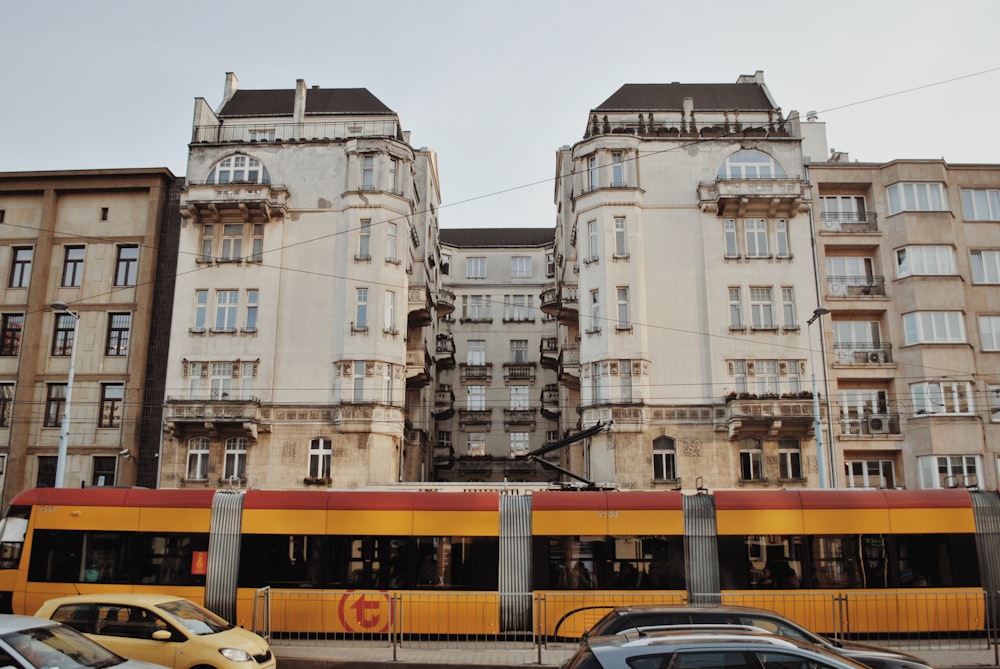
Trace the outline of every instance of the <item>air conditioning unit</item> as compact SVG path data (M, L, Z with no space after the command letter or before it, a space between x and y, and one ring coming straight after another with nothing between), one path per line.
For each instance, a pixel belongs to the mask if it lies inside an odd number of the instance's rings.
M870 351L867 356L870 363L883 364L886 362L886 356L884 351L879 350L877 351Z
M886 434L890 433L890 421L889 416L880 414L872 414L867 417L867 425L869 434Z

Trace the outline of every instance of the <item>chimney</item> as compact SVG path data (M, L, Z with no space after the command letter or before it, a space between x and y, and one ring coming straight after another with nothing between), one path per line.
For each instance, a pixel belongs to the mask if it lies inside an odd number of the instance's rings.
M233 98L238 89L238 79L235 73L231 72L227 72L226 75L223 99L219 107L221 109Z
M305 111L306 107L306 99L307 87L304 79L298 79L296 85L293 115L293 122L298 123L304 122Z

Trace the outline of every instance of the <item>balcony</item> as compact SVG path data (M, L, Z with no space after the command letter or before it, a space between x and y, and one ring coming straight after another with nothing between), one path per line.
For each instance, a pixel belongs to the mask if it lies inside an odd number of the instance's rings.
M893 364L892 347L890 343L875 344L871 343L834 343L834 363L842 365L861 365L865 366L876 365Z
M479 426L485 431L491 431L492 423L492 409L481 409L477 410L471 409L459 409L459 423L461 427L472 426Z
M540 308L543 313L556 317L561 324L572 325L576 324L579 316L578 289L575 285L561 284L557 286L549 286L540 293Z
M430 292L427 286L411 286L408 290L408 305L407 320L409 328L416 328L430 326L433 322L432 316L433 310L433 305Z
M559 388L557 384L548 384L543 389L541 393L541 413L544 418L552 420L558 419L561 416Z
M504 409L504 423L505 429L509 431L512 426L523 427L528 427L533 430L536 424L536 413L535 409Z
M186 194L182 197L181 216L197 223L221 223L232 222L255 223L266 223L286 216L288 192L285 186L270 184L239 184L235 183L222 185L189 183Z
M840 421L841 435L847 437L878 437L901 434L899 413L872 413L859 416L855 416Z
M571 347L567 346L560 351L559 362L559 382L574 390L579 390L580 380L580 359L579 344Z
M431 370L432 360L429 354L424 346L421 345L416 347L407 348L406 355L406 385L407 389L414 389L421 388L429 384L432 378Z
M823 233L849 234L865 234L878 233L877 218L877 213L855 213L821 212L820 217Z
M810 200L810 188L808 184L803 184L798 176L788 176L783 178L763 179L721 179L711 182L700 182L698 189L700 206L703 212L715 213L719 216L742 218L747 216L776 217L790 218L797 214L804 200Z
M758 396L747 393L733 394L727 397L726 424L730 439L737 439L748 436L759 436L766 435L771 438L783 436L812 437L814 421L813 404L810 393L805 392L790 396ZM820 414L824 416L824 408L820 405Z
M451 314L455 311L455 306L456 298L455 293L451 290L443 287L438 290L437 310L437 314L439 317Z
M828 297L835 298L862 299L872 297L886 297L885 277L879 275L865 276L832 276L827 276L827 285Z
M378 119L296 123L227 123L220 125L195 126L192 137L192 143L281 144L285 142L324 141L362 137L385 137L403 140L402 130L394 118Z
M270 428L262 423L260 412L260 400L255 398L245 399L180 399L167 397L164 409L165 429L179 441L207 433L216 438L233 436L245 438L256 441L259 432L268 432Z
M513 380L516 381L527 381L534 382L535 378L535 363L503 363L504 382L508 383Z
M442 384L435 390L434 403L434 407L432 410L432 415L435 420L446 420L450 418L454 415L454 407L455 397L452 388L449 384Z
M543 337L540 342L540 363L543 369L558 370L559 360L559 349L557 337Z
M456 364L454 339L452 334L444 333L436 335L435 356L435 367L438 372L455 368Z
M628 135L648 138L671 139L686 139L728 137L735 138L792 138L792 128L790 123L782 117L780 110L767 110L730 116L728 112L698 112L698 121L694 117L694 113L687 119L682 112L641 115L627 114L627 119L617 115L613 118L592 116L585 133L584 139L599 135Z
M487 363L480 365L476 365L465 363L460 363L460 378L463 383L482 383L489 384L492 380L492 363Z

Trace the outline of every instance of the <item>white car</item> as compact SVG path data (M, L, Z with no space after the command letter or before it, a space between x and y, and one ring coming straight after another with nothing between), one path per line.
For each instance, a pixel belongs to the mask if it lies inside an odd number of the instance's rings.
M27 616L0 614L0 667L11 667L18 669L105 669L113 667L117 669L166 669L160 665L127 659L115 653L70 627L51 621Z

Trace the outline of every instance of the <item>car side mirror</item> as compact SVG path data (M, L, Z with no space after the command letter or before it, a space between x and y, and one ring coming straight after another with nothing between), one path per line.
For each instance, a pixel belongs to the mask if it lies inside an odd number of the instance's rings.
M170 641L173 637L172 633L168 630L163 629L159 629L154 631L152 635L152 639L160 641Z

